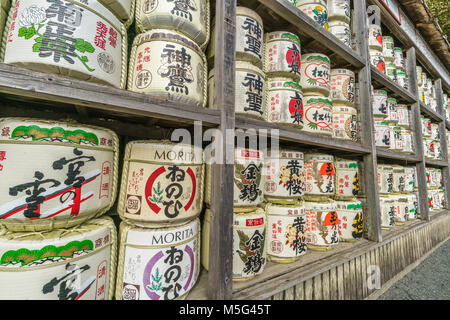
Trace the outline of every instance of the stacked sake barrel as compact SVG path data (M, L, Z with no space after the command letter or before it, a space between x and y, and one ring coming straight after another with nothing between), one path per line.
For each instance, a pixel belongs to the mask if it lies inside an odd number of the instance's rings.
M207 102L207 63L204 51L210 39L210 5L208 0L191 0L188 4L166 1L151 1L137 0L135 13L137 34L133 41L129 65L127 88L132 91L143 93L162 100L198 107L205 107Z
M115 225L110 217L100 217L111 208L115 200L118 183L118 137L114 132L103 128L78 124L74 122L51 121L21 118L1 118L0 123L0 176L0 281L2 285L0 299L17 299L104 300L113 298L116 269L116 248L117 240Z
M24 2L14 0L12 4L6 24L0 54L0 61L37 71L52 73L120 88L125 88L127 73L127 28L133 20L134 6L134 0L114 1L103 1L91 0L87 6L86 1L78 0L71 1L71 10L67 11L67 5L61 1L52 1L32 0ZM0 21L9 2L1 0ZM63 40L58 39L63 34Z
M437 101L436 88L430 76L425 72L421 66L416 66L416 72L418 87L419 100L432 110L437 111Z
M347 46L350 47L352 46L352 36L351 21L350 0L327 0L328 20L328 31L335 36Z
M439 124L431 121L431 119L421 115L422 140L423 142L424 154L425 158L432 160L437 160L442 159L442 151L440 145L440 139Z
M326 30L329 30L328 17L329 17L327 5L327 1L328 3L333 2L330 0L294 0L298 9L300 10L322 27ZM337 7L335 6L333 9Z
M381 27L380 25L375 23L375 21L368 21L368 28L369 32L368 39L370 62L373 66L377 68L381 73L386 74L386 62L384 57L383 48L383 37Z
M264 199L263 175L264 169L264 152L254 149L236 147L234 157L234 178L233 203L234 207L233 228L232 278L233 281L244 281L249 280L262 273L264 269L267 259L266 241L267 231L266 215L262 206ZM209 270L209 249L210 227L211 215L215 213L211 209L211 189L212 169L210 160L205 153L206 169L206 181L205 198L206 210L203 224L202 235L202 249L201 262L205 269Z
M397 84L405 89L408 89L408 80L406 72L406 62L404 56L403 49L399 47L395 47L394 40L393 36L382 36L382 44L383 48L382 50L383 56L385 63L385 72L388 77Z
M429 209L431 213L435 213L440 211L446 208L445 197L445 193L443 188L442 177L442 169L438 168L426 167L425 170L427 186L428 194L428 199Z
M418 214L418 200L417 187L416 168L414 167L384 164L377 165L378 179L378 190L380 197L380 205L381 227L384 229L389 229L394 226L403 224L408 220L415 219Z
M203 204L204 168L202 147L186 144L177 144L166 141L140 140L130 142L126 145L122 172L121 185L117 210L122 221L120 225L120 243L115 298L126 300L163 300L184 299L197 280L200 268L200 222L199 217Z
M390 130L390 124L387 119L389 114L388 111L388 98L387 91L383 90L372 90L372 107L374 120L375 134L375 143L376 147L388 149L391 147Z

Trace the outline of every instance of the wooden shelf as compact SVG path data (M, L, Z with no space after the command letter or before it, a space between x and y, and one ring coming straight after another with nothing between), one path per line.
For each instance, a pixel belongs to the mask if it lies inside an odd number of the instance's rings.
M264 121L238 115L236 115L235 120L236 128L245 130L252 129L256 129L256 133L260 133L260 130L267 130L267 135L271 135L271 130L278 130L280 140L283 141L296 143L308 147L314 146L316 148L325 148L337 151L343 151L349 154L363 155L371 153L371 149L358 143L345 140L335 139L317 134L303 131L299 129L281 126L273 123L269 123Z
M220 124L220 111L190 106L180 102L176 103L143 94L85 81L78 80L48 73L37 72L0 62L0 93L8 95L25 97L37 100L53 102L56 109L60 103L101 110L105 115L110 114L120 115L124 117L135 116L146 117L182 123L192 123L196 121L202 121L205 126L216 126Z
M416 163L421 161L416 155L397 152L380 148L377 148L377 158L381 159L385 159L403 161L411 163Z
M441 167L448 167L449 165L448 163L442 160L433 160L425 158L425 164L426 166Z
M448 130L450 130L450 121L446 120L445 123L447 131Z
M441 115L435 111L426 106L423 102L420 102L420 109L421 113L435 121L440 122L445 120L445 118Z
M389 78L389 77L382 73L375 67L371 64L371 68L372 80L373 80L380 85L386 90L393 93L396 97L401 99L410 104L417 102L417 99L412 93L400 86ZM392 93L387 95L392 96Z

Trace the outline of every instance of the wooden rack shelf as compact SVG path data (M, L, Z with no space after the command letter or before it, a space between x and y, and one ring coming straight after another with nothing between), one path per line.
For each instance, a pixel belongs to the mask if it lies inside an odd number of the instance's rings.
M421 161L416 155L398 152L377 148L377 155L378 159L398 160L399 161L411 163L416 163Z
M392 95L398 99L403 101L409 104L416 103L417 99L412 93L400 86L391 79L386 75L382 73L375 67L371 65L372 80L378 84L382 86L382 88L388 91L388 95L392 97ZM373 86L376 87L376 85Z
M422 102L420 102L420 109L423 114L428 117L435 121L440 122L445 120L444 116L441 115L437 112L433 110L428 107Z
M425 162L426 166L441 167L448 167L449 165L449 163L445 161L441 160L437 160L425 159Z

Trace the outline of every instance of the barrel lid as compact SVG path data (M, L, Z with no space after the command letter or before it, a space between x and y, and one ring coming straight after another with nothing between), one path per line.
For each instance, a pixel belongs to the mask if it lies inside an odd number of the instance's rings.
M303 202L299 201L295 201L295 202L288 204L283 204L267 203L265 206L265 211L267 215L277 215L296 216L305 214L305 209L303 205Z
M250 17L259 23L262 30L263 22L261 18L256 12L246 7L241 6L237 6L236 9L236 15L239 16L239 15L246 16Z
M394 47L394 51L398 51L401 52L404 50L402 48L398 47Z
M307 54L302 54L301 58L301 62L304 63L311 61L316 61L320 60L321 61L329 64L331 63L329 57L323 54L319 53L311 53Z
M396 64L392 62L390 62L386 64L386 67L390 67L396 69Z
M275 32L266 33L264 37L266 42L278 41L280 40L293 42L301 46L301 42L299 37L295 34L291 32L285 31L273 31Z
M387 101L390 102L397 103L397 99L395 98L389 97Z
M344 159L340 158L336 158L335 160L336 166L339 170L340 165L345 166L349 168L353 168L357 169L358 167L358 161Z
M391 36L382 36L383 42L386 40L388 40L392 42L394 41L393 37Z
M245 223L247 219L251 220L258 219L258 220L254 226L257 227L264 226L265 224L265 213L263 209L261 208L256 208L256 209L250 212L240 213L234 212L233 217L233 225L235 226L246 227L250 227Z
M332 20L328 21L329 28L331 27L338 26L342 26L350 28L350 24L347 22L343 20Z
M307 96L303 98L305 99L304 103L306 104L321 103L328 104L331 108L333 104L331 100L323 97L317 96Z
M393 166L391 165L387 165L381 164L383 165L377 165L378 170L387 171L393 171Z

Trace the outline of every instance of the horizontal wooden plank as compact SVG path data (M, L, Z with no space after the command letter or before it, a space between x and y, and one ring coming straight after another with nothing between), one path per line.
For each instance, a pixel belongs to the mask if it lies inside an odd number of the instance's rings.
M383 87L383 89L387 90L389 96L389 92L391 92L406 102L411 104L416 102L418 98L413 95L412 93L400 86L392 80L386 75L382 73L375 67L371 64L371 70L372 80L373 80ZM375 89L377 87L374 85Z
M237 115L235 121L236 128L244 130L244 132L250 135L254 134L258 134L263 136L267 135L268 136L275 132L271 130L278 130L279 139L283 141L293 142L307 146L321 147L337 151L345 151L351 154L358 154L362 155L371 153L371 149L358 143L345 140L335 139L317 134L303 131L299 129L287 127L243 116ZM248 129L257 131L253 132ZM266 132L260 130L267 130Z
M102 110L106 114L110 113L121 114L125 117L130 115L157 118L181 123L201 121L207 126L215 126L220 124L220 111L192 106L179 102L173 102L145 94L137 93L108 86L47 73L33 71L4 63L0 63L0 93L9 95L26 97L46 101L51 101L55 103L55 108L59 107L57 102Z
M397 160L401 162L415 163L420 162L420 160L416 155L392 151L390 150L386 150L381 148L377 148L377 158L382 159Z
M449 165L449 163L441 160L434 160L426 159L425 157L425 162L426 166L439 167L448 167Z
M445 120L444 117L437 112L428 107L422 102L420 102L420 110L423 115L430 118L435 121L440 122Z
M317 41L326 48L332 51L354 67L359 68L364 67L365 63L364 59L352 49L344 44L332 34L321 26L314 20L308 16L287 0L258 0L261 4L274 11L288 22L296 27L300 33L312 38Z

